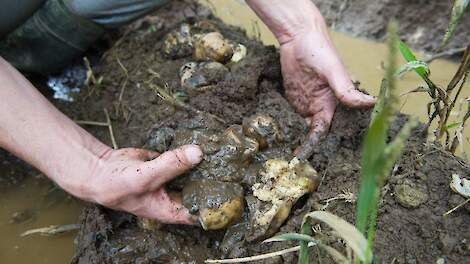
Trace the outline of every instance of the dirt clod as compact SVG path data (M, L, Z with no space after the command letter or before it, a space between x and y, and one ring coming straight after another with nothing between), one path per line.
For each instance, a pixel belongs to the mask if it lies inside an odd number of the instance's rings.
M395 185L394 189L394 193L397 200L400 204L401 205L407 208L416 208L427 201L428 200L428 196L425 190L423 190L416 186L412 184L408 183L405 183L401 184Z

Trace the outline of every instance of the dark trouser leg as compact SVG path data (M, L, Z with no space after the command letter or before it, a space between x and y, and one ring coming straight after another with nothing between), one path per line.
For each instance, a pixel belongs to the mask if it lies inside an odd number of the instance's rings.
M22 25L0 41L0 55L18 69L24 72L47 74L58 71L68 64L72 59L79 56L106 31L103 27L111 27L127 23L139 17L144 15L167 2L158 0L59 0L48 0L39 10Z

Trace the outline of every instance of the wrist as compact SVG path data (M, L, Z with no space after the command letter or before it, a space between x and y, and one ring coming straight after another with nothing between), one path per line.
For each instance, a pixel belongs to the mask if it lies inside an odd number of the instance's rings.
M314 4L309 0L297 0L293 2L282 0L274 0L270 1L264 0L248 0L247 2L268 27L275 36L281 45L290 42L298 35L304 34L309 32L316 31L327 33L327 29L326 24L321 14Z
M53 165L47 173L48 176L66 191L79 198L88 201L93 201L95 194L93 186L93 182L95 182L95 178L106 166L106 161L113 151L113 149L99 141L84 131L79 131L84 133L79 137L80 141L69 143L70 148L68 151L71 155L60 160Z

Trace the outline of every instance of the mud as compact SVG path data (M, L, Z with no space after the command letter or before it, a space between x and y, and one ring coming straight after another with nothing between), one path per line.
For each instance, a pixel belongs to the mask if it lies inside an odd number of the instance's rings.
M453 1L446 1L432 0L428 1L416 0L381 0L377 1L359 0L351 0L347 1L339 0L312 0L318 6L324 16L330 25L336 30L356 36L365 38L383 40L386 34L386 29L388 21L393 18L398 22L399 28L399 33L403 40L414 48L419 50L432 51L438 48L446 30L450 18L450 14ZM470 18L468 9L456 29L454 37L449 43L446 49L466 47L470 39L470 37L465 29L470 28Z
M301 117L294 112L282 95L282 83L277 51L272 47L264 47L259 43L245 38L243 32L224 25L210 16L206 9L175 1L122 38L115 47L108 51L102 63L95 67L95 74L104 78L102 87L93 86L82 90L82 97L76 103L63 105L62 109L77 119L88 120L102 119L104 107L111 111L118 146L144 146L160 151L195 140L194 131L204 131L195 139L204 141L231 125L243 125L243 120L257 113L268 113L278 122L283 147L270 147L253 159L260 161L272 158L290 159L294 148L298 146L307 131L307 126ZM448 187L453 172L465 176L470 175L470 168L461 160L425 143L423 126L414 130L405 150L382 192L375 248L377 263L431 263L442 257L448 263L464 263L470 260L469 241L470 215L463 208L446 217L441 215L463 200ZM261 244L248 220L250 216L246 209L240 221L226 230L206 231L199 227L177 226L166 225L157 230L151 231L140 228L134 216L91 205L83 211L81 218L82 228L76 240L77 250L72 263L202 263L206 258L239 257L274 251L295 245L290 242L271 244ZM339 107L329 135L316 149L310 162L323 178L316 192L298 201L294 206L289 217L280 227L280 232L298 231L303 215L309 211L325 209L353 222L355 209L354 198L358 188L361 141L368 126L370 111ZM170 60L160 52L163 36L168 32L178 28L181 21L192 23L210 18L225 37L245 45L248 51L247 57L238 63L230 66L229 76L211 83L210 88L182 98L192 107L223 119L226 123L208 122L206 118L174 107L162 101L148 85L151 79L163 87L166 82L173 95L182 91L179 73L181 66L193 60L190 56ZM244 187L245 195L250 193L250 188L257 180L256 170L240 170L239 163L234 169L229 166L213 166L206 160L201 167L169 184L168 188L181 190L188 179L207 179L238 182ZM296 254L290 254L268 260L263 263L296 263ZM418 204L411 198L411 206L403 203L406 198L398 198L394 193L404 189L408 196L420 198ZM90 127L91 132L110 143L107 129ZM401 114L392 126L390 136L394 136L407 118ZM204 151L207 158L219 148L206 142ZM312 259L321 258L324 264L332 262L328 257L312 250ZM207 206L207 200L195 202L188 198L187 205ZM330 199L346 193L353 199ZM341 250L341 243L331 238L331 244ZM222 203L231 199L230 195L225 199L209 201ZM121 102L119 98L123 84L125 88ZM219 178L220 174L231 177ZM128 72L126 76L123 66Z

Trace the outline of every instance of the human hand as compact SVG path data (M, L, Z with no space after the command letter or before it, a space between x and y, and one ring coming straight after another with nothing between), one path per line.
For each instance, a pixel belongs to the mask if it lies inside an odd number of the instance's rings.
M82 187L78 196L82 198L110 208L129 212L138 216L155 219L162 223L181 224L194 224L195 220L181 203L181 199L174 195L164 190L164 183L187 171L199 163L202 158L202 151L196 145L187 145L176 149L168 151L160 155L158 153L142 149L128 148L116 150L110 150L105 153L91 173L91 177Z
M305 118L311 129L307 139L296 151L296 155L300 158L308 158L311 154L316 143L328 132L338 101L350 107L372 107L375 101L373 97L356 90L327 33L326 26L322 21L316 29L300 33L294 36L289 40L281 44L280 50L282 71L286 96L293 107Z

